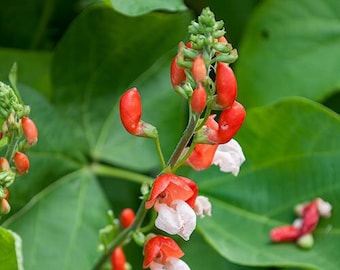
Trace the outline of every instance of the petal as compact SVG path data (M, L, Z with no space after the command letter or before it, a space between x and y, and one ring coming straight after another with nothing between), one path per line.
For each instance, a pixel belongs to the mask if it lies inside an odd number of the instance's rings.
M218 145L201 144L197 144L194 149L187 161L188 164L194 169L198 171L206 169L210 167L211 165Z
M220 145L218 147L215 153L212 163L216 165L220 166L220 170L223 172L231 172L236 176L238 175L240 167L245 160L244 153L243 155L242 149L235 139L231 139L228 143Z
M203 216L206 215L211 216L211 209L212 207L210 202L208 198L204 196L198 196L196 200L194 209L196 213L196 215L200 217L201 218L205 217Z
M164 270L164 265L156 262L151 262L151 264L149 266L150 270Z
M164 266L164 269L167 270L190 270L189 266L183 261L177 258L171 257L169 257L166 262Z
M156 204L154 208L158 211L158 215L155 221L155 226L160 229L170 234L177 234L183 238L184 240L188 240L191 234L196 226L196 216L194 211L186 202L179 200L175 200L170 208L167 204Z
M332 205L328 202L327 202L320 198L316 198L317 206L320 216L328 218L331 216Z

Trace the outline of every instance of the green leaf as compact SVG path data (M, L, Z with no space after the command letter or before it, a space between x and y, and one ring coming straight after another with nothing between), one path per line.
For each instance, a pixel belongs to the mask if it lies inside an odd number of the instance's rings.
M22 266L22 260L21 241L20 237L16 234L11 231L4 228L0 227L0 253L1 255L0 260L0 264L2 269L10 270L14 270L23 269Z
M136 16L144 14L156 10L162 10L174 12L186 10L186 7L182 0L162 1L164 0L143 0L145 1L131 0L126 1L118 0L111 0L113 7L119 12L126 15L132 16Z
M24 264L26 269L91 269L95 261L99 258L100 254L96 249L96 245L99 241L98 233L99 229L105 226L107 222L105 214L109 207L95 178L88 169L83 169L65 176L34 197L34 199L19 212L8 220L4 225L20 234L23 240Z
M74 126L80 126L88 143L90 155L95 159L134 169L145 170L158 166L159 162L151 141L131 136L123 129L119 118L118 107L120 95L130 87L135 86L140 89L144 109L142 119L148 122L155 119L151 124L157 125L161 131L165 127L171 130L174 135L166 139L167 145L175 144L175 136L179 136L183 121L168 121L169 118L173 119L177 118L181 119L182 111L178 109L181 105L180 101L171 88L169 76L170 57L163 57L165 52L175 49L179 41L183 37L191 16L187 13L175 14L150 14L138 17L126 17L105 6L89 8L73 24L59 45L53 62L52 79L55 90L55 103L68 117L74 119ZM173 109L164 111L162 108L164 103L169 103ZM143 97L152 96L149 104ZM147 82L154 79L158 84ZM162 35L154 35L155 31ZM154 114L157 110L162 113Z
M327 97L339 90L340 80L338 73L340 66L340 49L339 45L340 39L340 19L338 15L340 11L340 6L337 0L317 1L304 0L300 1L290 0L286 1L264 1L258 8L251 19L239 50L240 59L237 63L237 74L239 85L239 99L248 107L261 105L276 101L282 97L293 96L302 96L318 101L322 101Z
M17 78L18 84L22 84L29 85L34 88L48 97L51 96L50 68L51 58L52 54L50 52L36 51L28 51L14 49L2 48L0 50L0 81L8 82L8 77L10 70L14 63L17 63L17 67L18 71Z
M336 270L339 262L337 251L340 247L340 201L338 195L340 191L340 170L339 166L340 158L340 142L338 138L340 131L340 117L322 106L307 100L297 98L285 100L270 106L249 110L245 125L238 135L237 139L242 147L247 159L237 178L219 172L217 168L213 168L200 174L194 173L190 177L199 183L200 191L210 198L213 206L213 217L207 217L199 223L201 231L204 237L221 255L235 263L244 265L257 266L273 266ZM314 233L315 244L312 250L301 250L294 243L282 244L272 244L269 237L269 233L272 228L285 224L291 224L295 218L293 210L295 205L312 199L320 197L334 205L331 219L323 219Z

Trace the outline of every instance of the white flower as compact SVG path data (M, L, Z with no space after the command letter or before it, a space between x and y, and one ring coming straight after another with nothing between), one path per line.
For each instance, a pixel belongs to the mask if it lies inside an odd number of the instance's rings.
M205 214L206 215L211 216L211 209L212 207L210 202L208 198L204 196L198 196L195 201L195 204L194 209L196 213L196 215L200 217L201 218L203 218Z
M224 172L231 172L236 176L238 175L240 167L245 160L245 157L242 151L241 147L236 140L232 139L227 143L218 146L213 159L212 164L217 165L219 166L221 171Z
M152 262L149 267L152 270L190 270L189 266L183 261L177 258L173 257L169 257L166 261L164 265L156 262Z
M160 229L170 234L177 234L185 240L189 240L191 234L194 230L196 226L196 215L193 209L185 202L181 200L176 200L171 203L170 208L167 204L159 203L155 203L155 210L159 213L155 221L155 226Z

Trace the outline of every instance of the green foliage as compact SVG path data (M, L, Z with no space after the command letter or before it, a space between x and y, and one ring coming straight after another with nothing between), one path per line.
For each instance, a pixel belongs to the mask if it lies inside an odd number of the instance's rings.
M30 2L29 8L16 2L7 3L8 8L1 9L0 80L7 81L7 76L13 61L18 63L18 87L25 102L31 106L31 115L39 129L39 143L28 153L31 162L30 173L19 178L11 187L9 201L12 208L9 218L0 220L4 228L0 228L0 269L17 269L13 235L6 229L14 231L23 239L24 269L91 269L101 255L97 250L98 230L107 224L106 211L111 208L117 215L123 207L138 207L139 184L125 182L123 176L109 177L93 169L97 163L108 165L127 173L132 170L142 177L149 176L153 177L159 172L159 163L152 141L131 136L121 126L118 111L119 96L133 85L140 90L143 106L143 119L158 127L165 156L169 157L185 126L186 110L181 98L172 91L169 76L170 63L179 40L186 40L187 27L193 18L192 10L179 1L135 1L129 0L99 1L56 1ZM237 178L222 173L215 167L199 173L184 169L199 185L201 193L209 197L213 205L213 215L200 221L192 240L181 244L186 254L184 258L193 269L210 268L243 270L292 267L306 269L335 270L340 262L337 254L340 247L340 211L339 190L340 168L339 115L320 104L324 102L339 111L339 100L335 98L339 90L339 6L336 0L316 1L233 1L229 4L222 1L195 1L195 6L208 5L216 14L216 18L224 20L234 46L239 49L240 58L236 63L240 100L248 110L246 122L236 138L243 148L247 160ZM315 246L310 250L301 250L293 244L270 244L269 230L277 225L292 223L294 205L319 196L333 204L332 218L323 220L315 233ZM128 259L135 269L141 269L141 248L128 249ZM13 16L24 16L25 20L14 21Z

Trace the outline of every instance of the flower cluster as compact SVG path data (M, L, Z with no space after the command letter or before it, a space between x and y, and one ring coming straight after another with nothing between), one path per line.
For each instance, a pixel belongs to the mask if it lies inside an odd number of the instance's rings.
M298 218L294 221L292 225L285 225L272 229L270 233L270 237L273 242L296 242L300 247L305 248L311 248L313 245L313 238L312 233L316 228L320 218L321 217L329 218L331 214L332 205L320 198L316 198L315 200L306 203L300 204L295 207L295 211Z
M162 171L154 180L149 190L143 193L144 205L144 211L154 209L157 214L151 222L159 229L171 235L178 235L187 241L196 227L196 217L210 216L212 207L208 198L200 195L198 185L191 179L176 174L176 170L183 165L187 165L196 170L203 170L208 168L213 164L219 166L221 171L238 175L240 167L245 160L241 147L233 138L243 124L246 115L244 107L236 101L237 93L237 84L235 75L230 66L237 58L237 53L224 36L225 32L222 21L215 21L214 15L208 8L203 10L197 22L193 21L189 27L190 39L186 44L181 42L178 47L178 52L171 62L170 77L172 85L176 92L187 100L189 111L189 118L187 126L179 143L167 163L164 160L156 127L142 120L142 103L139 91L134 87L125 92L120 99L120 115L121 121L126 130L132 135L155 139L156 144L162 167ZM143 267L153 269L190 269L180 258L185 255L172 238L152 234L144 240L144 260Z
M30 165L29 160L25 152L34 145L35 145L38 139L38 130L33 120L29 118L30 108L23 104L17 91L11 87L1 82L0 83L0 118L2 122L2 128L0 134L1 149L4 153L2 157L0 157L0 215L7 214L10 210L10 205L8 201L9 193L8 188L14 181L16 177L27 173Z

